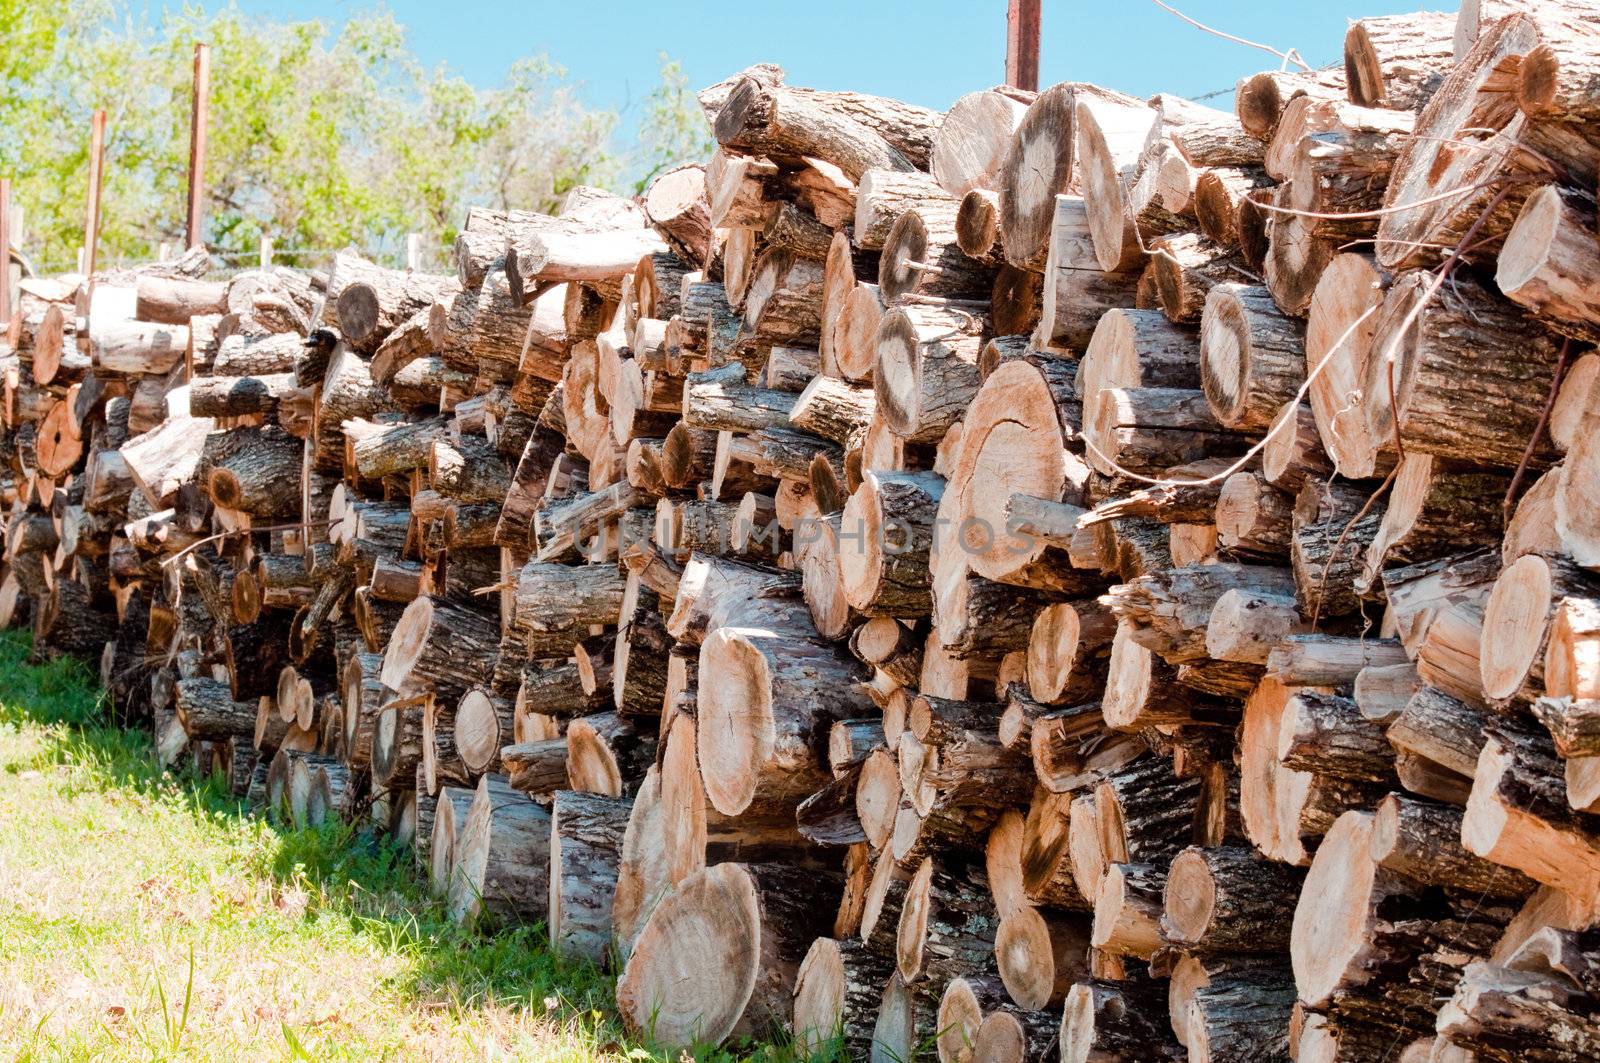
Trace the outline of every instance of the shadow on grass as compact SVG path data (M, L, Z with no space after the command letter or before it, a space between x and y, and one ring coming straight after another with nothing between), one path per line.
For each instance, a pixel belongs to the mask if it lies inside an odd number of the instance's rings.
M304 897L306 917L331 916L345 921L380 948L408 959L407 973L394 989L417 1005L454 1012L484 1007L526 1008L584 1040L598 1054L675 1061L679 1054L646 1052L626 1041L614 1017L614 979L590 963L567 961L551 950L543 926L460 928L450 921L441 903L429 894L415 869L412 850L364 825L334 824L296 830L267 816L272 842L251 851L252 871L270 879L274 887ZM263 821L262 814L229 791L224 780L161 767L146 726L123 722L84 663L70 659L31 663L29 636L18 632L0 632L0 731L30 723L41 744L21 763L0 761L0 772L14 772L28 767L69 766L69 789L120 790L180 800L194 815ZM780 1041L690 1052L694 1060L790 1063L798 1058L792 1048ZM818 1063L846 1058L832 1046L826 1054L811 1057Z

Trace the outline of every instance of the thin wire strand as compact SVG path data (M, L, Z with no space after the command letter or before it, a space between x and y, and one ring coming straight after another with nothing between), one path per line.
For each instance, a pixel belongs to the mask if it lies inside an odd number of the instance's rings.
M1263 51L1280 58L1284 64L1295 63L1305 72L1310 72L1312 68L1305 62L1296 49L1291 48L1287 52L1225 32L1203 24L1173 7L1162 0L1151 0L1159 7L1194 27L1227 41Z
M1296 411L1314 382L1334 359L1333 352L1337 351L1365 320L1378 310L1381 304L1374 304L1356 318L1330 347L1330 351L1308 375L1291 402L1286 403L1278 419L1263 437L1235 462L1223 471L1203 479L1189 480L1150 477L1126 469L1103 451L1085 434L1083 440L1087 448L1104 461L1119 475L1136 481L1159 486L1186 487L1199 487L1221 482L1247 466L1286 425L1299 423Z

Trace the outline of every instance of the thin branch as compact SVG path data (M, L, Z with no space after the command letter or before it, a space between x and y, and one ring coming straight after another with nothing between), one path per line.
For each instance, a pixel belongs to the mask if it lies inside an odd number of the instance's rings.
M1509 525L1512 518L1513 508L1519 487L1537 449L1538 442L1545 432L1564 377L1571 348L1571 338L1565 338L1563 342L1544 405L1538 422L1528 441L1502 503L1502 515L1504 524Z

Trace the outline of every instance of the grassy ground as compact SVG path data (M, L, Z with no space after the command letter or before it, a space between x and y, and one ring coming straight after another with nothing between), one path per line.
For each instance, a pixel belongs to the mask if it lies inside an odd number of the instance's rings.
M126 1060L518 1059L564 1061L672 1059L627 1042L609 1014L612 980L590 967L562 964L547 950L537 927L473 936L454 928L415 883L410 855L369 834L338 827L288 833L252 814L218 784L165 773L157 765L145 733L111 726L86 670L73 663L28 667L26 638L0 634L0 1058ZM695 1053L696 1058L784 1061L790 1053L765 1045L731 1053Z

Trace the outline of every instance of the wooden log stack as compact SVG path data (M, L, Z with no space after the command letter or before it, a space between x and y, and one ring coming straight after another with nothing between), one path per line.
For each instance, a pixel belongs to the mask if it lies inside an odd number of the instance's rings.
M197 257L127 272L26 282L5 365L6 537L0 620L32 623L37 654L93 654L127 718L149 720L165 757L192 759L297 823L359 819L414 843L419 866L461 921L545 921L555 948L614 968L623 1020L674 1048L788 1028L806 1049L840 1040L850 1058L970 1060L1585 1060L1600 1052L1600 360L1600 247L1595 224L1600 24L1577 0L1534 0L1353 23L1342 69L1247 78L1231 114L1168 95L1145 101L1083 83L969 94L944 114L873 96L791 87L776 67L750 68L700 95L719 147L711 159L664 173L638 201L575 188L558 213L472 211L456 247L456 276L409 274L341 253L322 272L259 271L209 283Z

